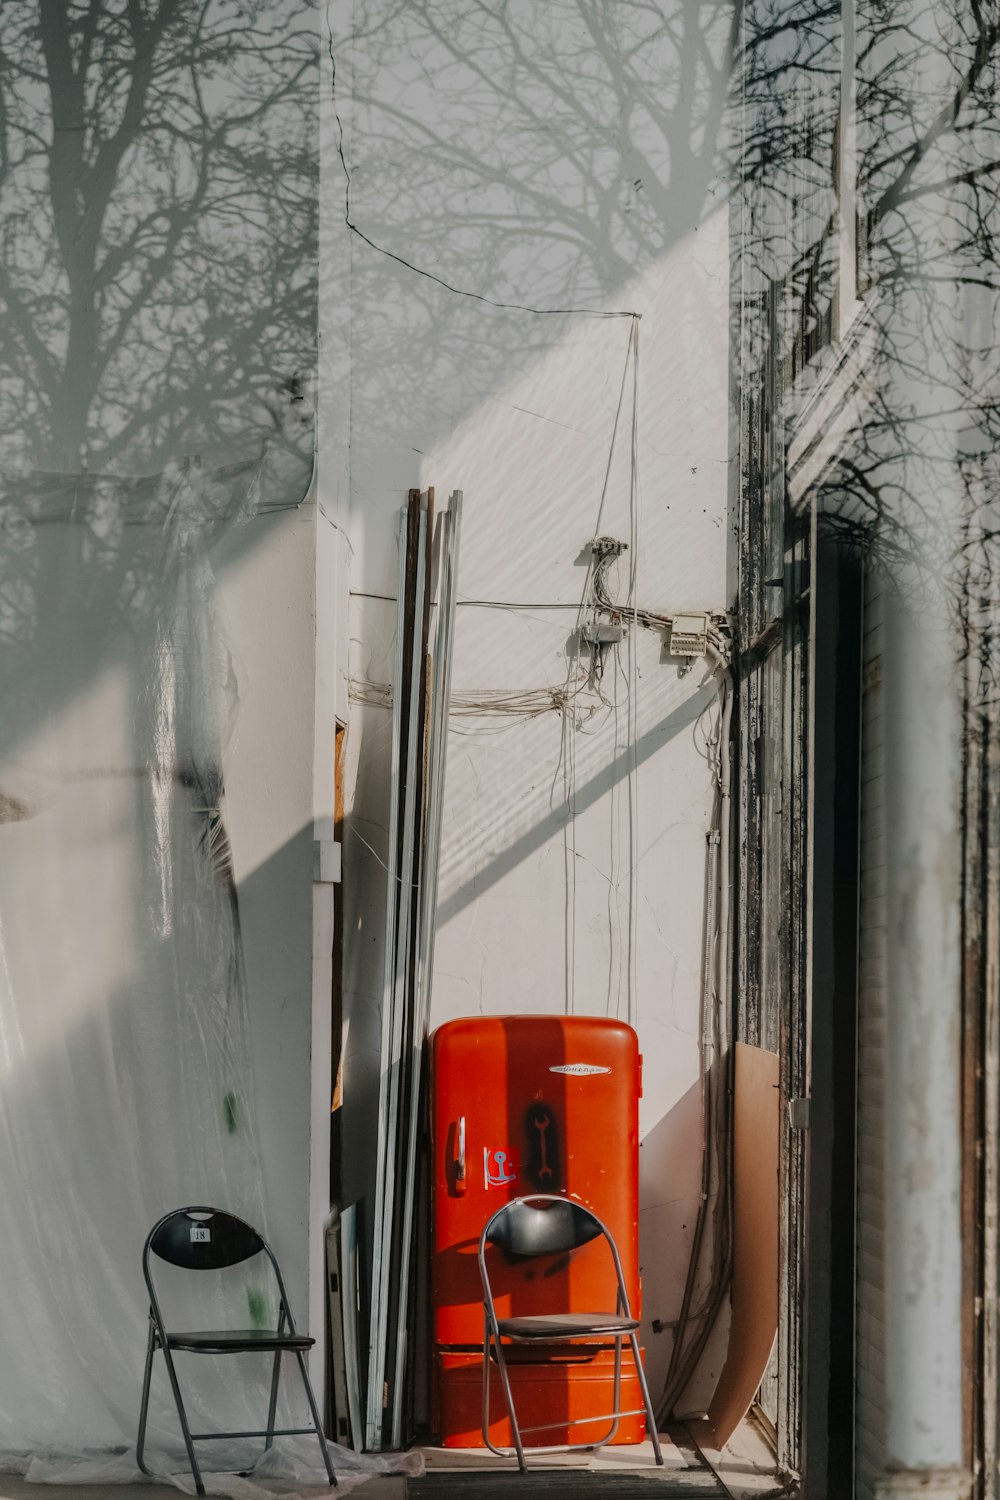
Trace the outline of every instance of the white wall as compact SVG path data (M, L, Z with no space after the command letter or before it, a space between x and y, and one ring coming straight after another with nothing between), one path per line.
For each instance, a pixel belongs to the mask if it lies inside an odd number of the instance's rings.
M299 1317L322 1330L318 1221L327 1207L329 973L313 973L313 918L327 940L330 891L313 889L313 820L332 811L332 795L313 781L331 715L316 659L317 507L296 508L308 486L313 434L309 389L315 364L316 17L309 0L279 0L255 8L253 27L233 28L231 5L211 3L134 33L113 6L94 11L93 46L74 51L74 19L57 8L25 3L4 32L10 79L0 306L0 662L0 1072L0 1181L5 1205L0 1253L11 1293L0 1317L0 1449L133 1440L148 1310L139 1257L151 1221L168 1208L209 1200L269 1221ZM204 1361L191 1425L228 1418L254 1394L252 1367L214 1382ZM152 1410L152 1435L177 1430L161 1387Z
M314 881L314 825L313 819L332 816L333 730L330 723L332 691L317 667L317 560L318 508L312 499L299 508L256 518L234 534L229 550L218 558L220 608L237 680L239 711L225 757L227 815L239 894L261 1171L274 1247L284 1272L295 1317L324 1344L323 1227L329 1200L329 1138L332 887ZM315 1379L320 1380L323 1359L314 1353ZM323 651L330 649L332 631L326 630Z
M234 535L229 555L219 556L221 609L238 679L240 710L225 762L228 806L240 901L261 1167L271 1231L297 1319L318 1340L311 1356L312 1378L319 1394L325 1383L326 1274L324 1233L330 1206L330 1112L332 1093L333 890L338 851L333 850L335 740L338 719L346 720L347 549L345 539L312 493L299 508L255 519Z
M33 588L0 656L8 709L0 766L0 1074L0 1171L6 1204L3 1254L19 1289L0 1322L0 1446L117 1444L134 1439L147 1307L140 1260L144 1237L159 1214L185 1204L212 1203L267 1222L299 1321L323 1335L322 1229L329 1184L330 1015L329 944L324 975L313 973L313 913L331 905L329 886L314 886L313 863L315 758L326 733L332 815L332 692L316 697L317 506L294 503L225 528L209 524L209 494L185 495L173 476L162 484L113 479L50 481L40 525L37 483L24 480L21 558ZM193 1380L192 1422L245 1425L264 1392L258 1361L234 1379L204 1367ZM153 1440L177 1431L162 1381L151 1414ZM221 1316L248 1317L243 1286Z
M452 0L394 8L380 1L332 9L337 112L351 178L349 218L371 241L451 284L452 291L352 236L344 221L344 175L334 149L323 157L324 217L350 293L349 307L325 310L325 345L346 329L350 372L340 371L349 442L352 676L382 684L392 676L393 602L396 569L394 521L409 486L465 491L454 688L467 704L491 689L566 688L586 666L573 637L586 579L586 546L597 532L633 540L639 605L659 611L726 607L728 442L728 220L715 161L723 82L724 10L681 6L659 17L626 2L607 8L526 0L489 12ZM707 745L719 717L704 662L683 675L656 632L637 631L634 657L608 658L602 704L585 691L576 714L451 719L432 1019L513 1011L635 1015L645 1062L641 1233L648 1358L655 1392L670 1356L670 1332L652 1333L651 1321L676 1319L697 1206L701 1143L697 1082L706 856L714 784ZM377 1076L390 724L385 708L355 702L350 715L345 880L346 919L345 1198L370 1192ZM593 311L640 312L636 505L630 507L632 395L628 317L600 318ZM559 316L488 304L466 293L534 309L590 309ZM624 377L625 391L612 463L608 454ZM713 1371L711 1360L691 1401L704 1400Z

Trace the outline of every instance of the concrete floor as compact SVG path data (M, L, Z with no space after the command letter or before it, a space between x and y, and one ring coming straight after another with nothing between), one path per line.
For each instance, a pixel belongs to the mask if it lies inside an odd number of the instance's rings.
M0 1474L0 1500L37 1500L52 1490L48 1487L28 1482L19 1476ZM176 1500L179 1492L171 1486L144 1484L114 1486L113 1493L117 1500L169 1500ZM67 1500L107 1500L112 1488L106 1485L59 1485L57 1493Z
M63 1485L56 1487L31 1484L15 1475L0 1475L0 1500L176 1500L181 1492L170 1485L145 1484L125 1485ZM426 1448L423 1452L429 1477L438 1473L451 1477L450 1493L471 1500L477 1492L477 1473L511 1472L514 1464L477 1449ZM651 1472L655 1462L648 1442L629 1448L607 1448L597 1454L552 1455L543 1464L551 1472L605 1473L619 1475ZM406 1476L373 1475L356 1488L358 1500L406 1500ZM663 1448L667 1469L681 1473L691 1456L683 1454L664 1436ZM330 1490L315 1490L316 1500L330 1496ZM294 1489L295 1497L310 1492Z
M150 1483L122 1485L69 1485L47 1486L27 1482L22 1477L0 1474L0 1500L177 1500L182 1493L172 1486ZM365 1500L406 1500L406 1478L401 1476L371 1476L356 1491ZM325 1488L314 1491L317 1497L329 1497L332 1492ZM309 1492L294 1490L296 1496Z
M478 1450L423 1449L427 1471L423 1477L408 1482L405 1476L372 1476L357 1488L358 1500L472 1500L506 1496L505 1476L524 1485L524 1494L567 1497L590 1492L627 1495L629 1478L636 1481L636 1495L647 1493L641 1486L653 1482L663 1497L701 1494L708 1500L720 1495L732 1500L755 1500L774 1488L776 1480L771 1451L753 1426L746 1422L721 1452L710 1448L698 1432L698 1424L663 1438L664 1468L655 1469L650 1444L533 1460L539 1467L523 1478L511 1463ZM172 1486L157 1484L40 1486L17 1476L0 1474L0 1500L131 1500L176 1500L181 1492ZM323 1487L312 1492L294 1489L295 1496L314 1494L317 1500L329 1500L331 1492Z
M655 1462L651 1443L645 1441L638 1444L605 1447L598 1450L587 1450L575 1453L552 1453L542 1456L527 1450L528 1468L542 1468L551 1472L569 1469L608 1472L653 1470ZM512 1472L516 1467L514 1459L498 1457L482 1448L466 1449L424 1446L421 1450L424 1457L427 1472L459 1471L476 1472ZM693 1461L690 1452L681 1452L670 1437L661 1435L661 1449L665 1468L684 1469Z
M601 1493L612 1492L626 1498L621 1486L629 1476L639 1480L640 1473L618 1466L608 1471L579 1470L579 1479L572 1469L537 1471L527 1476L490 1470L429 1469L423 1478L409 1481L403 1476L372 1476L354 1491L361 1500L440 1500L470 1500L481 1492L485 1498L501 1492L517 1494L521 1489L535 1497L542 1493L565 1500L591 1490ZM63 1485L48 1487L30 1483L19 1477L0 1475L0 1500L112 1500L176 1500L181 1492L174 1488L153 1483L119 1486ZM683 1482L685 1477L676 1470L667 1471L654 1489L663 1496L696 1494L702 1500L725 1495L713 1482L714 1476L703 1470L696 1492ZM317 1499L327 1500L331 1492L325 1489L315 1491ZM647 1468L640 1472L646 1483L653 1477ZM309 1492L295 1491L296 1496Z
M663 1466L656 1466L651 1443L608 1447L595 1451L528 1457L528 1474L519 1474L514 1463L477 1450L423 1448L426 1474L409 1482L406 1500L528 1500L575 1500L591 1494L625 1500L727 1500L726 1491L683 1432L661 1435Z

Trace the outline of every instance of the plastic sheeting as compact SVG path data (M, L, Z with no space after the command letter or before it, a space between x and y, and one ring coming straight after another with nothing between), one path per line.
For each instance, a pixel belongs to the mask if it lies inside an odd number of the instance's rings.
M418 1453L373 1458L330 1444L330 1450L337 1477L337 1490L329 1489L324 1469L317 1467L317 1445L309 1439L278 1440L271 1452L261 1458L247 1478L236 1472L247 1463L246 1448L218 1443L214 1463L232 1472L202 1473L206 1492L239 1500L286 1500L302 1486L322 1486L328 1494L345 1495L375 1472L414 1475L423 1471L423 1459ZM55 1452L25 1456L0 1453L0 1471L23 1474L29 1481L55 1485L98 1484L117 1485L144 1482L145 1477L136 1465L134 1449L100 1454L69 1455ZM194 1483L181 1455L147 1454L148 1462L158 1475L184 1493L195 1493Z
M255 1133L239 911L227 830L221 758L239 709L239 676L216 613L212 548L234 528L267 510L266 495L289 493L289 483L262 461L204 473L196 465L148 480L7 476L0 485L0 886L0 1251L6 1293L0 1301L0 1452L32 1478L90 1480L134 1478L134 1457L87 1458L87 1451L134 1445L147 1328L141 1254L146 1232L164 1211L187 1204L222 1205L268 1231ZM264 1326L275 1314L271 1287L259 1258L234 1271L193 1276L153 1261L168 1327L175 1307L187 1326ZM193 1430L258 1428L267 1409L267 1359L178 1357ZM158 1355L150 1413L149 1448L175 1448L179 1429ZM282 1392L299 1398L297 1371L288 1368ZM265 1490L243 1483L216 1493L262 1495ZM205 1464L219 1466L219 1445L205 1445ZM27 1460L56 1443L63 1458ZM279 1426L302 1415L279 1405ZM296 1459L291 1476L309 1475L308 1460Z
M5 1294L0 1311L0 1454L83 1453L134 1445L147 1325L140 1259L145 1232L165 1209L207 1200L269 1228L255 1133L240 915L230 849L223 765L248 674L233 658L217 613L215 566L237 563L270 532L266 512L295 506L310 486L316 346L318 103L316 68L322 41L312 0L91 5L82 34L80 6L31 2L4 9L5 134L0 261L0 1181L0 1254ZM258 1427L268 1406L261 1360L182 1360L194 1429ZM193 1307L180 1278L162 1277L166 1316L184 1294L186 1319L245 1325L271 1317L270 1289L252 1262L242 1275L200 1281ZM180 1435L158 1358L148 1434L151 1447L172 1451ZM258 912L281 877L254 875ZM279 1242L301 1245L303 1227L275 1223ZM289 1290L298 1320L306 1319L294 1266Z

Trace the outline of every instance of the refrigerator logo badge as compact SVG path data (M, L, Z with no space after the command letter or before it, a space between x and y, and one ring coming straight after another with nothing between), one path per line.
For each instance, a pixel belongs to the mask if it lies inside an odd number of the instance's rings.
M493 1150L485 1146L483 1149L485 1185L487 1189L502 1187L517 1179L517 1161L516 1154L508 1150Z
M572 1063L568 1064L550 1066L549 1071L558 1074L574 1076L589 1076L607 1074L611 1073L612 1069L606 1066L600 1066L582 1063Z

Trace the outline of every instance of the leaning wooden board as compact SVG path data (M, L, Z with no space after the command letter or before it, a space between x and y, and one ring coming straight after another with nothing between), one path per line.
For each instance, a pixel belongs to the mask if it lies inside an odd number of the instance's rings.
M736 1043L734 1065L733 1240L732 1314L727 1358L707 1413L716 1447L722 1448L747 1413L765 1373L777 1330L779 1255L779 1059L776 1054L742 1043Z

